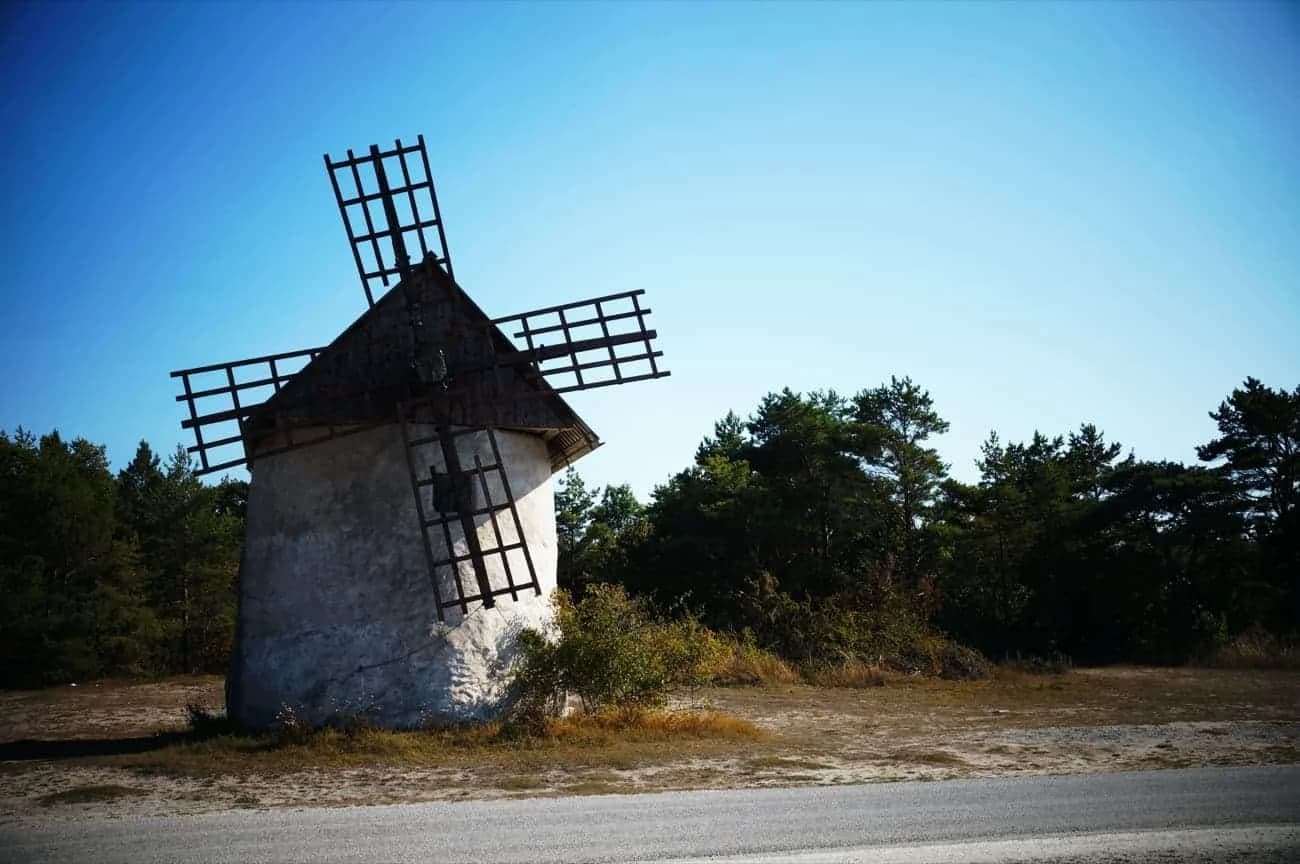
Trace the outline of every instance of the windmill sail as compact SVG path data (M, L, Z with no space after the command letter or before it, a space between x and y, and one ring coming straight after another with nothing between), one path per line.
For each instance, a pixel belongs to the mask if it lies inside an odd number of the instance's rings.
M188 415L181 425L193 434L199 475L229 469L277 454L384 426L399 427L439 620L449 608L466 614L471 603L492 607L500 596L542 591L498 441L498 431L526 432L530 447L543 443L531 458L554 471L601 444L559 394L667 376L639 291L627 291L490 319L456 283L423 137L415 145L371 146L366 154L324 159L368 309L328 345L174 371Z
M361 157L347 150L347 158L335 161L326 153L324 159L368 304L374 306L377 291L391 287L403 277L415 250L420 250L415 262L423 261L430 256L454 278L436 191L431 176L424 139L421 134L416 145L404 145L398 138L392 150L382 150L375 144Z

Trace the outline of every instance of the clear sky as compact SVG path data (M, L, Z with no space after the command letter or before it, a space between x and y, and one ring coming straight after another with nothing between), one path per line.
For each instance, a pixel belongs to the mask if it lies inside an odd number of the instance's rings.
M833 387L847 394L906 373L931 391L953 430L938 443L957 476L972 480L979 442L994 428L1013 440L1091 421L1144 457L1188 460L1213 431L1206 412L1248 374L1285 388L1300 385L1300 5L1218 4L389 5L5 5L0 11L3 261L0 277L0 429L59 430L105 443L120 467L143 436L164 452L183 439L170 369L326 343L365 306L320 156L425 134L459 280L491 315L644 287L673 378L571 396L571 402L608 443L579 464L589 483L629 481L642 494L690 461L696 443L729 408L746 415L769 390Z

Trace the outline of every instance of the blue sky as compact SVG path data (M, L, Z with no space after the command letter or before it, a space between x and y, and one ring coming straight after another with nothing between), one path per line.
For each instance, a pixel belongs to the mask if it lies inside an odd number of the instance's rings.
M978 445L992 428L1012 440L1092 421L1144 457L1188 460L1213 431L1206 412L1248 374L1290 389L1300 375L1300 6L1247 4L721 5L245 5L209 4L6 6L0 13L0 120L4 127L0 428L52 429L104 442L120 467L143 436L165 451L183 438L169 369L326 343L365 307L320 155L425 134L459 280L491 315L644 287L673 378L574 395L571 401L608 443L579 464L590 483L629 481L642 494L690 461L696 443L729 408L747 414L768 390L834 388L849 393L906 373L931 391L953 430L938 443L957 476L973 480Z

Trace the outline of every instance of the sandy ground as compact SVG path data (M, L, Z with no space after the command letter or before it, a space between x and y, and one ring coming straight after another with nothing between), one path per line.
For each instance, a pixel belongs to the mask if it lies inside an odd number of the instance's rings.
M669 742L647 750L584 754L584 759L518 763L457 758L445 766L409 768L396 765L254 773L228 769L197 777L121 766L121 757L97 755L96 746L131 738L148 747L150 734L183 728L186 703L221 706L221 679L194 678L142 684L113 682L0 695L0 822L195 813L237 807L336 806L353 804L685 789L815 785L1026 774L1051 774L1217 765L1300 763L1300 672L1125 668L1106 668L1045 677L1003 672L990 682L949 682L904 678L866 689L829 689L789 685L766 688L714 688L676 695L674 705L684 708L712 708L750 719L767 732L760 740L691 745Z

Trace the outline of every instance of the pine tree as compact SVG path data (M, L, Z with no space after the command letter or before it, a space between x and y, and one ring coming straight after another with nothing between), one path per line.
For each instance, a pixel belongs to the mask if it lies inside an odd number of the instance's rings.
M936 449L925 445L930 437L948 432L949 424L934 409L932 396L907 377L901 379L892 376L889 384L860 392L854 399L854 419L858 425L858 435L867 445L866 463L875 474L886 481L896 508L897 554L903 584L914 591L919 587L920 577L928 569L929 545L924 527L948 467L940 458Z

